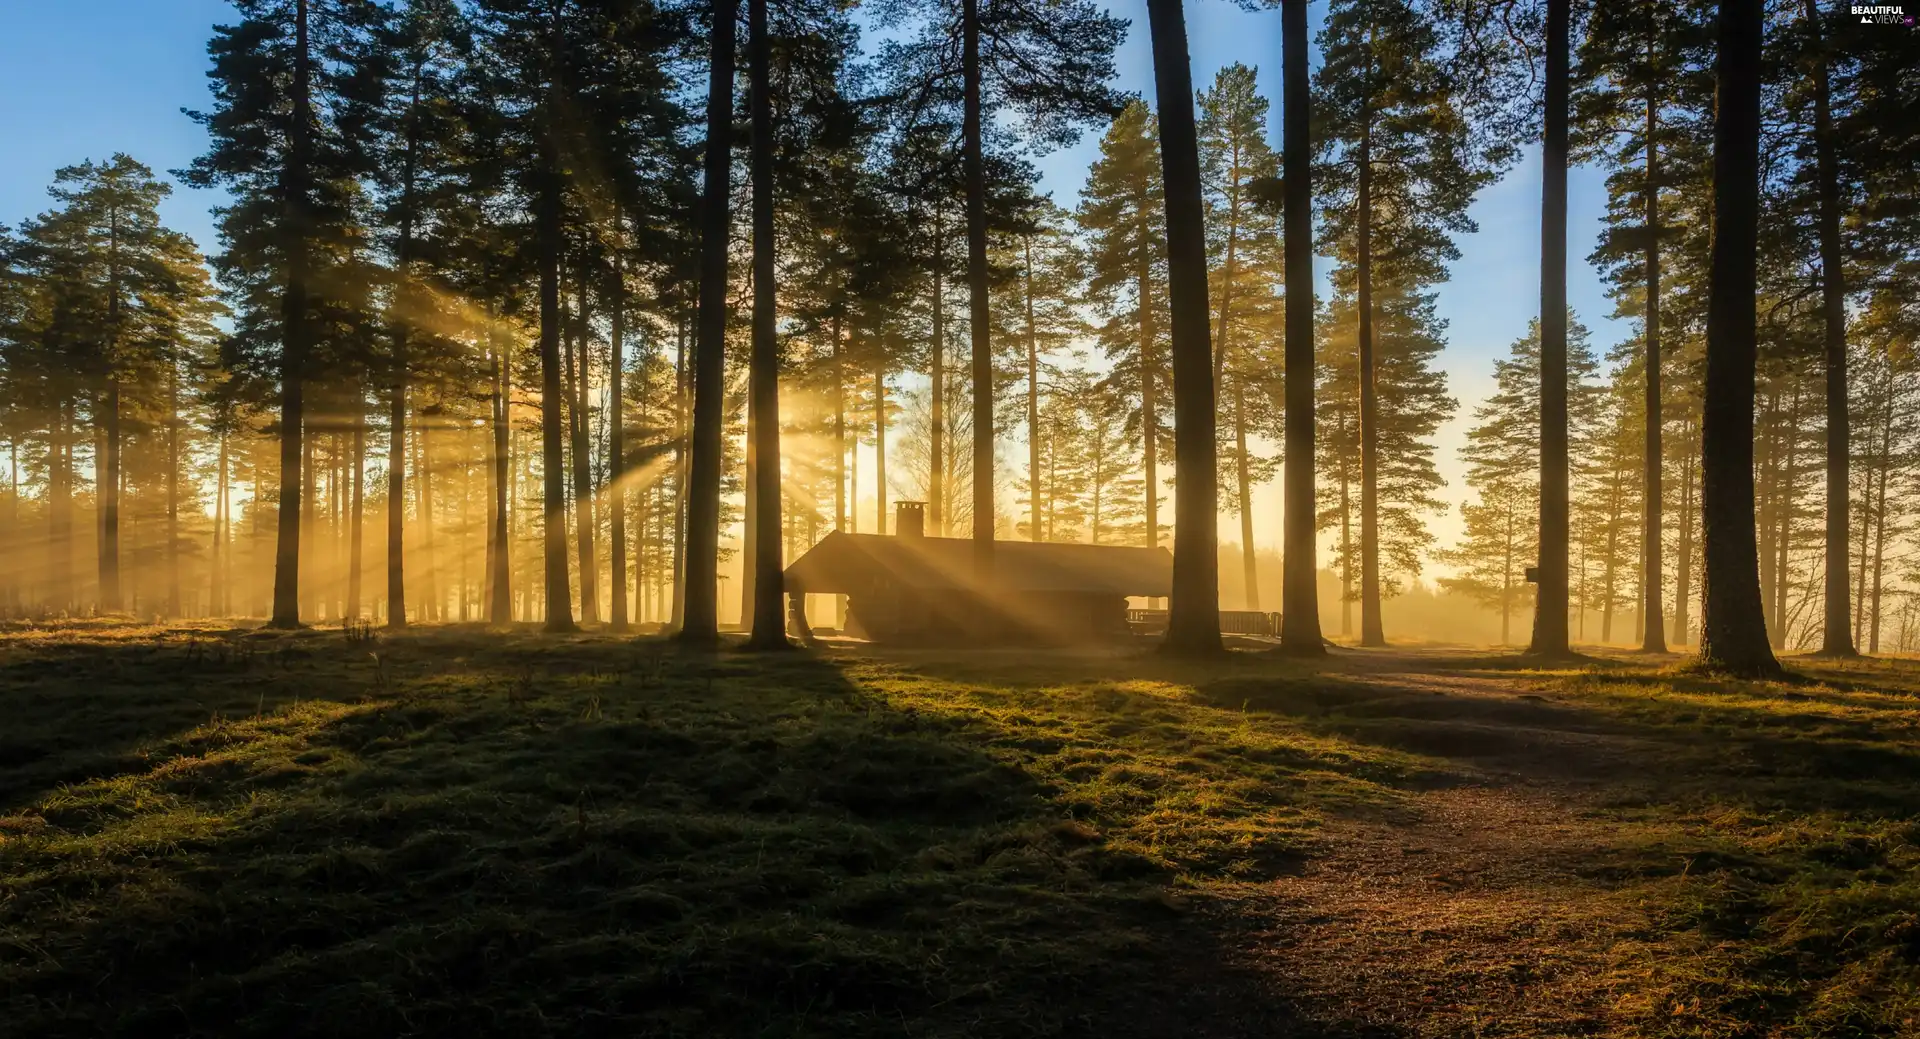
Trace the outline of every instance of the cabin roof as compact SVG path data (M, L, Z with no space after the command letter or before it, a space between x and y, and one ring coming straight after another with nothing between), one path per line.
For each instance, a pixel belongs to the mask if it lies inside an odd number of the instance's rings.
M902 537L834 531L805 553L784 571L788 590L798 593L862 593L881 581L927 591L956 591L976 588L973 572L974 544L971 538ZM1172 556L1165 548L995 540L994 586L1000 591L1034 593L1076 593L1124 596L1168 596L1171 590Z

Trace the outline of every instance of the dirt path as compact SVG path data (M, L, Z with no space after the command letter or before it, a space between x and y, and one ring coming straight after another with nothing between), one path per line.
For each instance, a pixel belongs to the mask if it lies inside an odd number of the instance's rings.
M1601 797L1632 774L1634 736L1611 730L1541 694L1539 681L1517 675L1448 671L1446 661L1422 653L1357 657L1336 669L1386 698L1367 715L1391 720L1362 731L1365 736L1399 738L1409 749L1448 757L1461 782L1413 792L1389 819L1343 818L1330 821L1319 850L1297 873L1241 887L1217 910L1244 930L1235 944L1243 965L1262 974L1334 1034L1431 1036L1580 1035L1604 1032L1612 998L1608 979L1647 925L1630 900L1617 896L1595 870L1626 835L1596 810Z

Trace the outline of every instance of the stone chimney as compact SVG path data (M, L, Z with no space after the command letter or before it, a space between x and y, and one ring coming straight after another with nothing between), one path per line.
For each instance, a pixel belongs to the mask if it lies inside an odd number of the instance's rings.
M897 501L896 506L895 533L897 537L918 539L925 535L925 503L916 501Z

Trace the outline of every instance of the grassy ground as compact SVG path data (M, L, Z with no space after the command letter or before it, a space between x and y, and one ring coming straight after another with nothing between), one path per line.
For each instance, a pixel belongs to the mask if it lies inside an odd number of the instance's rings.
M1709 682L1639 659L1547 674L1456 651L1349 652L1312 666L1245 652L1206 666L1125 653L882 652L848 646L776 657L685 655L656 642L443 629L395 636L78 626L0 633L0 1019L10 1034L875 1036L1896 1035L1920 1033L1920 673L1911 662L1799 667L1811 680L1789 686Z

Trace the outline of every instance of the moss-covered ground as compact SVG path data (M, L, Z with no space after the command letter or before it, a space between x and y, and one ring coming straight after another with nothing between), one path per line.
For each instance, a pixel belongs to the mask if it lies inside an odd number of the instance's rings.
M880 1036L1909 1035L1920 1025L1920 664L1792 662L1800 681L1744 684L1689 675L1671 659L1609 658L1561 671L1525 670L1512 659L1443 649L1343 652L1310 664L1243 650L1209 663L1170 661L1149 652L898 651L848 644L773 656L689 653L655 640L440 627L395 635L81 624L0 631L0 1034L28 1036Z

